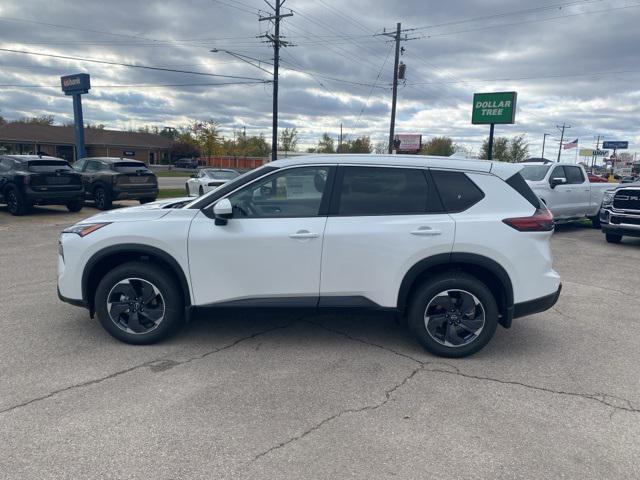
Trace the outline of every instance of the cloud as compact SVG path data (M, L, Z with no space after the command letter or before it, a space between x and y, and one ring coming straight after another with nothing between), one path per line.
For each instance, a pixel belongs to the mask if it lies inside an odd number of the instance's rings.
M283 20L282 33L293 45L282 50L279 111L281 127L298 127L302 146L314 144L324 131L336 136L342 123L346 136L371 135L374 141L384 140L388 134L393 58L388 37L373 35L394 29L398 20L408 30L402 60L407 66L407 81L399 89L397 131L450 136L456 141L477 149L489 129L470 124L471 98L475 91L517 90L519 106L515 124L496 127L499 135L527 134L536 155L544 133L556 134L556 124L571 123L570 136L587 145L598 135L640 143L637 120L640 109L640 69L637 28L640 18L640 10L621 0L587 0L558 8L560 3L455 0L447 2L361 0L357 2L290 0L283 11L293 10L294 15ZM29 0L2 5L0 16L4 48L212 73L269 79L269 75L223 52L211 53L211 48L226 49L263 60L262 66L270 70L272 51L260 36L273 27L258 20L258 8L264 12L269 8L259 0L194 0L187 3L167 2ZM78 72L91 73L93 89L84 99L86 121L116 128L134 128L145 125L176 126L192 120L211 118L220 122L224 133L246 126L249 133L271 134L271 85L189 86L159 88L152 84L215 83L221 78L139 69L1 52L0 85L44 85L50 88L0 87L1 115L11 119L29 115L54 114L60 123L72 120L71 102L57 87L61 75ZM116 89L112 85L139 85Z

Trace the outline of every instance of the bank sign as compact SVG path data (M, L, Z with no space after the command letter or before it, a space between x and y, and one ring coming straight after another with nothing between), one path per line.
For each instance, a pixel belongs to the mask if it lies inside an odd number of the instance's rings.
M472 124L513 124L515 119L517 92L497 92L493 93L475 93L473 99L473 103Z
M61 83L62 91L67 95L82 94L86 94L91 87L90 84L90 75L82 73L81 74L77 74L65 76L61 76Z

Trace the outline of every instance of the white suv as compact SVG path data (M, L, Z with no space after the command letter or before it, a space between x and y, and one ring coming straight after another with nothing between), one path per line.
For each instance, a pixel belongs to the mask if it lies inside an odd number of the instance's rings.
M479 351L492 337L498 324L510 328L512 319L548 309L557 301L561 284L553 268L549 241L553 231L553 218L519 174L520 164L414 156L341 155L299 157L274 162L241 176L193 202L167 202L103 212L61 232L58 266L58 294L63 301L88 308L110 334L126 343L147 344L161 340L178 329L195 310L231 308L329 308L389 310L404 314L417 338L433 354L458 358Z

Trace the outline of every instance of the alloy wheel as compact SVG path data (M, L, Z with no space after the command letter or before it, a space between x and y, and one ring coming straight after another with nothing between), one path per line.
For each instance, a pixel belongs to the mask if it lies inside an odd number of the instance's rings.
M468 291L457 289L449 289L439 293L432 298L425 309L424 320L426 329L430 337L440 344L449 347L463 347L475 341L481 333L485 325L485 311L484 307L477 297Z
M7 206L10 213L14 213L18 211L18 199L16 194L14 190L10 189L7 194Z
M126 278L114 285L107 296L107 311L111 320L121 329L128 333L135 334L147 334L158 328L165 316L165 301L158 288L149 281L138 278Z

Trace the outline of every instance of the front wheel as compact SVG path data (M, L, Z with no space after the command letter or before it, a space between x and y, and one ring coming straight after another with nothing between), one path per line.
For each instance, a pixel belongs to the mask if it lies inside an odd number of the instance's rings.
M199 196L205 195L204 194L204 190L202 186L200 186L199 189Z
M592 217L589 217L592 223L592 227L596 229L600 229L601 227L600 218L599 220L599 215L596 215Z
M143 198L139 199L140 204L144 204L156 201L156 198L150 197L148 198Z
M621 235L606 233L605 236L607 242L610 243L617 244L621 243L622 237Z
M184 303L179 286L171 275L161 268L146 262L129 262L116 267L105 275L99 283L95 295L95 309L102 326L114 337L126 343L143 345L155 343L166 338L176 331L184 322Z
M474 277L461 272L448 272L420 285L413 296L409 309L408 320L409 326L420 342L430 352L441 357L457 358L469 356L483 348L493 338L498 322L498 308L494 297L486 285Z

